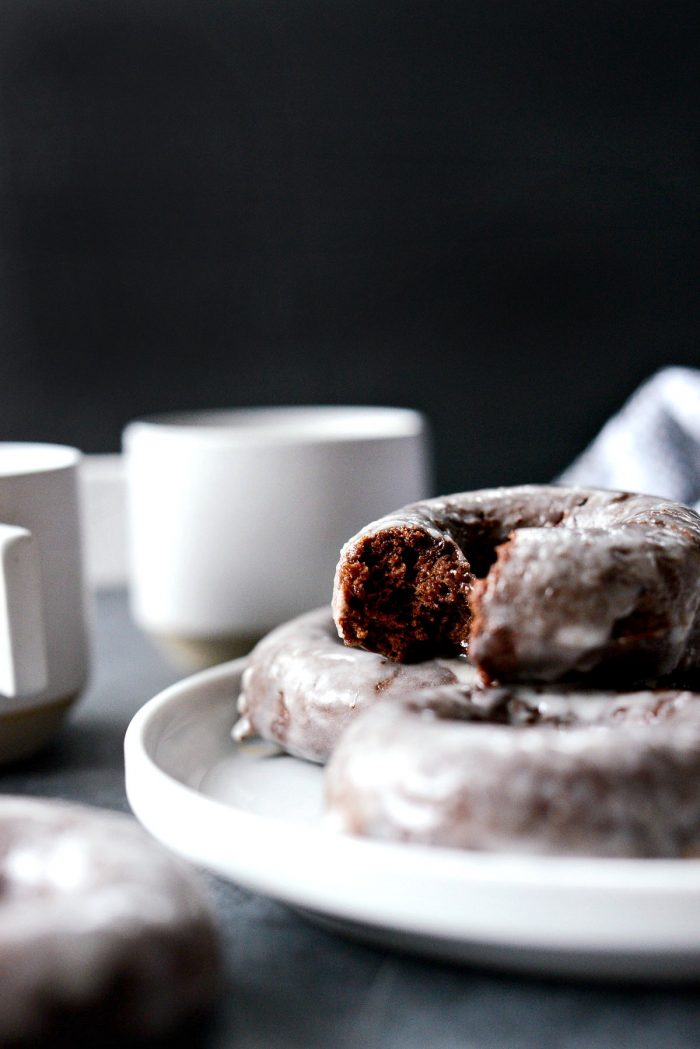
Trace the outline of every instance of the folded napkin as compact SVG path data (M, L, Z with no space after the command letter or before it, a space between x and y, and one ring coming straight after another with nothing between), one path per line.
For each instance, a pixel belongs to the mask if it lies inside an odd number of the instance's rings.
M605 426L591 444L556 480L566 484L636 491L666 497L700 509L700 370L671 366L659 372L640 387Z

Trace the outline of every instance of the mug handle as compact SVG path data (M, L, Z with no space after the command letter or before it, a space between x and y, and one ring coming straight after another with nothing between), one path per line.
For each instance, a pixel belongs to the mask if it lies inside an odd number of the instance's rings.
M46 639L40 571L35 540L29 531L20 527L0 524L0 694L10 697L37 694L48 685Z

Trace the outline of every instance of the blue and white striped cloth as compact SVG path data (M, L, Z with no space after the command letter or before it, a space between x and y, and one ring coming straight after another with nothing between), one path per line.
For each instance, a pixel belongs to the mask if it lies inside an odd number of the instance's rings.
M641 386L605 426L591 444L557 480L566 484L628 490L663 496L693 506L700 511L700 370L680 367L670 367L659 372Z

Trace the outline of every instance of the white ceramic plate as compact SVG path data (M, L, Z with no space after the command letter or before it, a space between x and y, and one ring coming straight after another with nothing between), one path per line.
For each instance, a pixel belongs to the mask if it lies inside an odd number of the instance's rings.
M176 852L226 878L301 909L332 927L375 942L449 959L559 975L683 978L700 977L700 860L622 860L495 855L408 845L395 845L335 835L321 826L322 768L289 757L264 743L234 744L230 737L242 664L238 660L195 675L159 694L142 708L131 723L125 740L127 793L134 812L151 833Z

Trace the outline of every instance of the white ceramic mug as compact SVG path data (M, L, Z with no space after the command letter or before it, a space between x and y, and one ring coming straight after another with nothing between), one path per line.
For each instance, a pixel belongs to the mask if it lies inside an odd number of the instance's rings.
M76 449L58 445L0 442L0 761L14 760L36 750L48 740L85 684L88 662L78 492L78 471L81 455Z
M419 413L405 409L362 407L291 407L199 412L153 417L131 423L125 432L131 608L136 622L185 664L202 665L244 653L264 632L298 613L330 601L334 569L342 543L368 521L429 493L430 483L425 421Z

